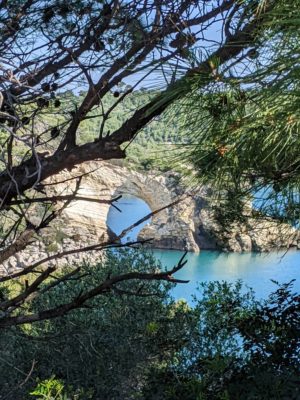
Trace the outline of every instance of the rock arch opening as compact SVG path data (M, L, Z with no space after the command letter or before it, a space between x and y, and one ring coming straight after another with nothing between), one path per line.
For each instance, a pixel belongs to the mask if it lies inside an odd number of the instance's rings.
M125 229L136 222L144 217L151 212L151 209L147 202L143 199L134 194L126 193L122 193L122 198L115 204L121 212L114 207L110 206L107 217L107 225L114 233L118 235ZM145 221L133 229L122 239L122 243L130 241L136 241L139 233L144 226L152 220L150 219Z

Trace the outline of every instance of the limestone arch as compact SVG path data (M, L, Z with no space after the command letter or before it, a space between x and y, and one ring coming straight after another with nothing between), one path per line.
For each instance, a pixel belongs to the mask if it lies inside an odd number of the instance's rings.
M134 180L131 176L124 180L120 185L116 187L113 193L113 197L116 197L120 195L130 195L138 198L142 200L149 205L152 212L162 207L167 204L166 202L171 202L171 196L162 183L154 179L154 176L152 179L144 176L135 175Z
M169 191L165 188L161 182L153 177L144 176L144 175L136 173L134 175L134 179L132 179L132 174L130 177L126 177L121 183L121 184L117 186L112 194L112 198L118 197L120 195L128 195L143 200L148 206L152 212L157 210L168 204L172 201ZM151 217L147 223L147 225L154 222L155 224L162 223L168 219L169 215L169 210L167 209Z
M81 237L89 238L87 243L101 242L114 237L107 224L107 218L110 207L109 200L121 194L129 194L145 201L153 212L171 203L183 193L174 189L174 182L168 174L160 175L148 173L147 175L122 167L104 162L98 163L92 162L73 172L77 174L86 172L88 168L92 172L85 175L80 185L79 195L86 197L96 198L105 200L105 202L92 202L81 200L72 202L64 213L65 217L64 230L81 233ZM139 239L153 239L153 247L179 249L185 248L196 251L198 247L193 237L195 229L194 220L195 203L191 197L172 207L166 209L154 215L149 223L144 226L138 235Z
M90 163L89 168L97 170L89 174L82 180L78 194L87 197L109 200L123 194L128 194L141 199L147 203L152 212L172 202L172 195L170 191L166 186L165 177L149 174L146 175L107 163L101 163L101 167L96 169L98 165L94 163ZM73 201L64 213L69 226L71 225L80 230L85 230L89 232L91 237L94 237L96 241L102 236L105 231L109 230L107 224L107 218L110 207L110 204L100 204L95 202L81 201ZM156 226L164 223L168 220L170 210L164 210L152 218L151 223L155 223Z

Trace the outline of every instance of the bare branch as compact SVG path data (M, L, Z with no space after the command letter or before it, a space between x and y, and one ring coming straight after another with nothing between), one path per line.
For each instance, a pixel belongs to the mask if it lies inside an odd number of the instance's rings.
M182 258L176 266L170 270L158 273L148 273L132 272L115 276L105 280L96 287L77 297L68 303L56 307L48 310L42 311L36 314L8 317L0 319L0 328L8 327L13 325L17 325L50 319L62 316L75 309L84 307L85 303L96 296L105 294L113 290L116 284L122 282L135 280L144 281L155 280L166 281L170 281L174 283L188 283L188 281L174 278L173 274L180 270L188 262Z

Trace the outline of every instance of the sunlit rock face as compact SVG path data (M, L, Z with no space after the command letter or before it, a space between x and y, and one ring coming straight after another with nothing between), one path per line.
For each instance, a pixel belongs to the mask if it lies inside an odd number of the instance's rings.
M165 174L151 173L140 173L118 165L99 161L83 164L70 171L65 171L46 183L61 183L44 187L52 195L69 195L75 193L77 187L76 197L80 196L79 200L73 201L62 211L52 226L43 231L41 235L34 244L23 252L12 258L1 267L0 274L9 273L19 268L23 268L31 262L55 253L84 247L116 240L116 236L107 225L107 218L110 206L110 200L122 194L134 196L145 201L153 212L170 204L180 198L180 202L153 215L149 223L139 232L138 239L143 240L151 240L151 246L155 248L185 250L197 252L202 249L212 249L237 252L260 251L268 251L275 249L294 247L300 248L300 240L299 231L287 225L281 225L272 220L262 219L258 221L251 217L251 208L245 206L246 223L235 223L229 227L221 225L215 217L208 189L200 188L191 190L179 183L178 174L169 172ZM59 259L65 262L81 262L87 254L78 253ZM89 252L90 262L99 260L99 252ZM55 207L59 208L61 204L57 203Z
M180 202L153 215L152 220L139 232L138 239L143 240L151 239L151 246L156 248L195 251L202 249L217 249L225 251L243 252L252 251L268 251L275 248L299 247L299 232L287 225L281 225L271 220L257 220L251 217L251 208L249 204L245 204L245 214L248 220L243 223L235 223L228 227L223 226L216 220L211 203L208 189L201 188L190 190L179 183L178 174L170 172L165 174L151 173L140 173L121 166L102 162L92 162L80 166L72 172L73 176L83 176L77 196L87 198L98 199L108 201L120 195L125 194L140 198L146 202L153 212L179 199ZM70 236L78 234L82 236L86 242L105 241L114 236L107 226L107 217L110 205L108 204L79 200L71 203L64 212L62 216L64 229ZM66 190L64 186L55 190L71 193L75 186L75 180Z
M186 249L190 251L198 251L199 247L195 237L196 203L192 196L187 196L183 189L179 187L175 188L176 179L174 174L159 175L155 174L144 174L119 166L108 163L99 163L93 162L81 166L72 172L72 176L83 175L77 195L83 198L96 199L108 201L121 195L128 195L140 198L146 202L152 211L162 208L182 197L182 201L174 206L167 208L152 216L151 221L140 232L138 238L142 240L152 238L152 247L171 249ZM105 240L114 236L107 226L107 218L110 205L93 201L77 200L71 203L64 211L61 218L61 227L69 236L76 235L76 232L90 242ZM75 180L66 188L56 186L56 192L62 192L67 195L75 190ZM87 175L87 171L93 171Z

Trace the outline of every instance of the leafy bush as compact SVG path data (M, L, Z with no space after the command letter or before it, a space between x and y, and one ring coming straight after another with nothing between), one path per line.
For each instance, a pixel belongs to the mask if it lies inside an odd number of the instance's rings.
M299 356L300 344L300 297L292 292L292 283L281 286L265 301L256 301L253 291L244 289L241 283L211 282L200 286L200 295L192 307L182 300L175 302L169 295L170 285L150 281L143 284L142 290L139 282L129 282L119 287L117 292L93 299L84 309L76 310L62 318L33 324L23 328L15 327L2 332L0 339L0 379L1 395L8 399L49 399L154 400L257 400L300 399L300 373ZM84 289L91 287L111 274L128 271L151 271L161 267L150 253L137 250L125 250L117 252L110 252L95 266L84 266L82 279L68 281L54 287L52 291L42 294L32 302L32 309L36 311L46 304L54 306L77 295ZM129 295L130 291L146 291L151 295L142 297Z
M163 348L159 340L154 340L158 331L163 330L162 338L166 334L174 338L182 336L184 332L177 323L173 324L172 319L169 315L174 303L167 294L167 286L157 281L143 283L143 290L154 294L146 297L133 296L125 293L141 289L141 283L136 281L118 286L119 292L98 297L90 301L86 307L72 312L64 317L31 325L24 328L18 327L4 331L0 338L0 380L1 394L6 395L16 388L11 398L24 400L24 393L32 392L36 386L36 380L44 381L53 376L68 387L72 386L74 390L92 391L93 398L108 399L125 398L124 393L129 397L142 383L144 373L150 365L162 358L168 359L169 347ZM160 267L151 254L134 250L109 252L104 259L94 266L84 266L81 279L68 281L57 286L47 293L41 294L32 304L32 311L37 311L46 306L55 306L77 295L83 290L93 287L109 275L133 271L152 271ZM20 387L32 365L34 360L36 363L30 378Z
M55 377L51 377L50 379L47 379L38 383L36 388L29 394L34 397L38 400L85 400L92 399L93 394L91 390L87 391L79 390L73 391L73 387L68 387L66 388L62 381L55 379Z
M201 299L197 301L193 310L198 321L196 329L193 331L189 342L178 350L176 363L153 369L148 376L148 383L144 388L143 400L172 400L182 399L189 400L275 400L280 399L299 400L300 393L300 296L292 293L292 284L281 285L266 301L256 302L252 291L243 293L240 281L235 286L226 283L212 282L202 286L203 293Z

